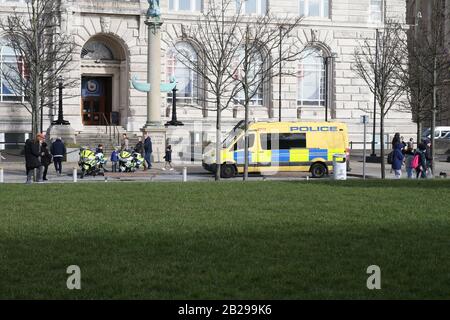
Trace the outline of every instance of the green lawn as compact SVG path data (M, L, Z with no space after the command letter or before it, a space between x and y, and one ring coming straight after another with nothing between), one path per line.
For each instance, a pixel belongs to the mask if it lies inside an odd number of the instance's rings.
M0 298L76 298L211 299L400 298L450 298L450 180L435 181L264 182L252 183L114 183L26 185L0 185ZM70 291L66 287L66 268L70 265L80 265L82 276L82 289ZM381 267L382 290L369 291L366 287L367 267L374 264Z

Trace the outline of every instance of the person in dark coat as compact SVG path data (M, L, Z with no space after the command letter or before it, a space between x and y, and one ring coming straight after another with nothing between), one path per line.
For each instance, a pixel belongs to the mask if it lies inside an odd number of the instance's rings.
M433 159L432 158L431 141L432 140L428 139L424 141L425 145L425 154L427 166L427 176L432 177L433 177L432 167L432 163Z
M168 145L165 151L165 154L164 158L165 160L165 164L162 170L166 170L167 166L171 167L170 168L170 170L174 170L171 163L172 159L171 161L172 150L171 145Z
M427 177L426 173L427 171L426 149L426 145L423 143L419 143L416 152L419 156L419 164L417 168L416 169L416 179L421 178L426 179Z
M144 170L151 169L152 165L151 164L152 144L151 138L150 137L148 133L146 133L144 143L144 149L145 153L144 157L145 161L147 164L147 169L144 165Z
M396 180L401 178L402 171L401 171L403 163L404 157L402 150L403 145L401 143L397 143L394 148L394 150L392 162L392 168L394 172Z
M53 155L53 159L55 168L57 175L61 175L62 171L62 161L64 157L66 154L66 148L60 137L58 137L52 144L50 150L51 154Z
M138 153L143 156L144 156L144 146L142 141L142 137L138 137L138 141L136 145L135 146L134 151Z
M34 140L28 138L25 143L25 154L26 170L27 178L26 183L28 184L32 183L32 178L34 169L38 169L37 182L41 182L41 144L44 140L44 136L42 134L38 134Z
M48 167L52 161L52 156L50 153L46 142L43 142L41 146L41 164L43 168L43 181L47 181L48 180L47 177Z
M395 150L396 145L402 142L401 141L400 133L395 133L394 137L392 141L392 150Z

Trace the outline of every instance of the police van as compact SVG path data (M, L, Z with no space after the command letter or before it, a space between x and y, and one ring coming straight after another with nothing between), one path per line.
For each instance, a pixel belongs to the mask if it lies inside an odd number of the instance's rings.
M249 173L282 172L311 172L312 176L319 178L329 174L333 169L333 154L345 154L349 157L348 138L348 130L346 124L334 122L251 122L248 127L249 141L248 169ZM228 178L244 172L244 124L242 120L227 136L222 144L220 153L221 169L221 177ZM203 167L212 172L216 171L216 160L215 147L206 148L203 157Z

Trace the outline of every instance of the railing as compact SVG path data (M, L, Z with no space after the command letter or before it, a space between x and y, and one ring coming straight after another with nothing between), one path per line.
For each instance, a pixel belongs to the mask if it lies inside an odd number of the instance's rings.
M106 130L106 134L109 135L110 141L113 145L116 141L118 146L120 143L120 133L117 127L118 126L113 125L112 122L113 121L109 121L104 113L102 113L102 123L104 120ZM111 146L114 147L114 146L115 145ZM111 118L111 113L110 116Z
M360 145L362 146L361 149L357 149L360 150L362 150L364 146L364 142L357 142L351 141L349 142L350 146L350 149L353 150L355 144L356 145ZM392 142L390 141L385 141L385 148L390 148ZM366 148L369 149L372 147L372 143L371 141L367 141L366 144ZM379 144L378 140L375 144L377 147ZM414 143L414 145L417 145L417 143Z

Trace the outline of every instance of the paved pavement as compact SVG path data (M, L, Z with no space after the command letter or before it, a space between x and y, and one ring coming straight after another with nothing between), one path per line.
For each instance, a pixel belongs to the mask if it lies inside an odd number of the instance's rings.
M164 171L162 169L163 164L156 163L151 170L145 171L140 170L133 173L117 173L107 172L104 177L100 176L93 177L88 176L83 179L79 178L79 169L76 163L63 163L63 175L59 176L56 175L53 165L49 166L48 181L45 183L69 183L73 182L73 167L78 169L77 183L96 182L142 181L152 182L163 181L181 182L183 178L183 167L187 167L187 181L214 181L214 176L202 168L200 164L185 163L175 164L173 172L168 170ZM0 165L4 172L4 182L9 183L25 183L25 170L23 162L2 162ZM286 172L270 175L251 174L249 180L254 181L277 180L305 180L310 178L310 173L301 173ZM351 170L348 174L348 179L362 179L363 167L362 159L359 160L355 159L351 164ZM372 179L381 178L380 168L380 164L366 163L366 175L368 179ZM444 172L450 177L450 162L436 162L436 174L438 177L440 172ZM390 166L387 164L386 177L389 179L394 177L390 170ZM243 179L241 175L225 181L239 181ZM331 176L324 179L331 179L334 177ZM406 178L406 172L402 176Z

